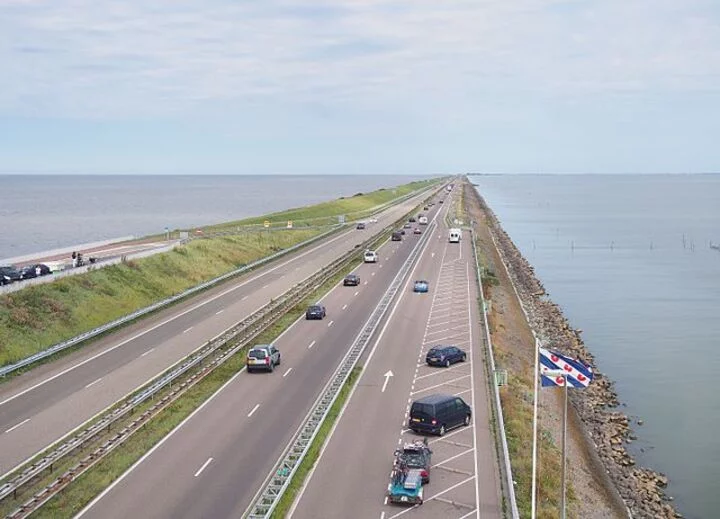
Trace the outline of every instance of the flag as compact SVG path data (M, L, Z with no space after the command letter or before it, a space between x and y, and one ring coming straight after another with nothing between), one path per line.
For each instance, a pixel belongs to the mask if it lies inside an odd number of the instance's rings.
M546 376L545 373L551 370L555 371L560 370L565 373L569 387L580 388L584 388L588 386L593 377L592 368L575 359L566 356L540 347L539 352L541 383L542 387L563 386L565 380L560 376Z

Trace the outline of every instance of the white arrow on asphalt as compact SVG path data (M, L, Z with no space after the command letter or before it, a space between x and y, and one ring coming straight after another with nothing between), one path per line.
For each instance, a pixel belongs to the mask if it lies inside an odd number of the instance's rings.
M390 370L384 374L385 379L381 392L384 392L387 386L389 380L393 375L392 371Z

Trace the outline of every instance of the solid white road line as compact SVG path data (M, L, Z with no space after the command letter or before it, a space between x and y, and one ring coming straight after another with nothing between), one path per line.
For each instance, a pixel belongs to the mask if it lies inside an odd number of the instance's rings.
M457 458L473 451L472 447L460 453L433 465L432 466L431 468L435 468L440 466Z
M290 368L283 374L283 378L287 376L293 369L292 367Z
M471 376L467 374L448 381L444 381L436 385L414 391L409 394L413 395L422 392L437 388L444 385L449 385L460 380L465 379Z
M249 419L257 410L260 406L260 404L256 404L254 407L247 416L248 416Z
M194 475L194 477L198 477L204 470L213 460L213 459L211 456L198 470Z
M6 430L5 433L9 433L14 430L21 426L30 421L30 418L28 418L23 421L15 425Z
M141 354L140 357L143 357L151 353L156 348L152 348L147 351Z
M102 377L101 377L96 380L86 385L85 388L88 388L94 385L102 380Z
M309 344L308 349L310 349L315 345L316 341L314 340Z
M183 334L187 333L193 329L193 326L192 326L188 328L182 332Z

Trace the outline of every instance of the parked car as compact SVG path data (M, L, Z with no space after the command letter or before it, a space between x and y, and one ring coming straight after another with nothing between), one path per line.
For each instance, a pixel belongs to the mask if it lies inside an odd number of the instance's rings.
M415 228L413 232L414 234L419 235L422 233L421 229L419 228Z
M426 355L426 362L428 365L443 366L448 367L453 363L466 361L467 357L466 352L455 346L449 345L447 346L436 346L429 349Z
M402 466L403 463L408 469L418 469L421 471L422 483L426 484L430 482L430 471L431 467L432 451L428 446L428 441L426 437L422 440L415 440L414 442L404 444L403 449L397 449L394 454L395 455L394 466Z
M360 283L360 277L356 274L349 274L344 278L343 282L343 286L358 286Z
M414 283L413 291L419 293L427 293L429 290L429 282L425 280L416 280Z
M378 256L376 252L372 250L366 250L364 254L364 262L367 263L376 263L378 260Z
M411 406L408 425L411 430L418 433L429 433L443 436L447 431L457 427L469 425L472 417L472 409L462 398L446 394L433 394L414 401Z
M22 279L27 279L50 274L51 272L50 268L44 264L35 264L31 265L28 265L22 268L20 271Z
M362 230L366 228L366 224L363 222L359 222L358 224L357 222L356 229L358 230Z
M5 285L9 284L13 282L20 281L22 278L21 272L13 266L0 266L0 285Z
M394 231L391 236L391 240L394 241L402 241L402 233L398 231Z
M273 372L275 367L280 365L281 361L281 356L279 350L272 345L256 345L248 351L246 365L247 372L260 371L258 370Z
M320 304L315 304L308 307L306 311L306 320L323 320L326 316L326 310L324 306Z

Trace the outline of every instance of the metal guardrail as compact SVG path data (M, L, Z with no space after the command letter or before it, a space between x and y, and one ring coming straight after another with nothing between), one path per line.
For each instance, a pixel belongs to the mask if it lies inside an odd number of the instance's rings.
M519 512L517 506L508 446L505 430L504 418L498 385L495 378L495 365L492 341L489 329L486 301L483 286L479 259L476 246L476 235L474 229L470 228L473 250L476 266L476 272L481 301L483 317L483 325L487 347L489 362L490 375L489 380L492 384L493 402L495 414L497 419L502 457L502 470L505 481L502 485L509 502L509 510L513 519L519 519Z
M11 480L0 487L0 500L16 494L19 489L74 451L93 440L102 431L109 430L110 426L129 414L136 408L195 367L201 368L187 380L177 386L171 394L166 396L106 442L53 482L18 508L10 517L23 517L38 508L83 472L124 441L136 430L205 376L246 345L255 337L334 275L360 254L363 249L377 240L377 236L373 236L292 288L254 313L208 342L206 346L180 362L103 417L32 464ZM216 354L215 358L203 365L204 361ZM231 345L230 351L222 351L226 345ZM382 232L387 232L391 227L387 227Z
M255 501L242 517L249 519L260 519L270 517L303 459L339 393L383 318L423 247L427 242L437 224L434 220L418 242L393 280L339 366L309 412L302 427L271 472L271 476L263 488L255 497Z
M12 364L7 365L0 368L0 377L3 377L17 370L39 361L82 342L107 332L124 324L213 286L225 280L250 270L317 241L336 231L340 227L336 226L329 231L250 263L239 268L165 299L155 303L67 340Z

